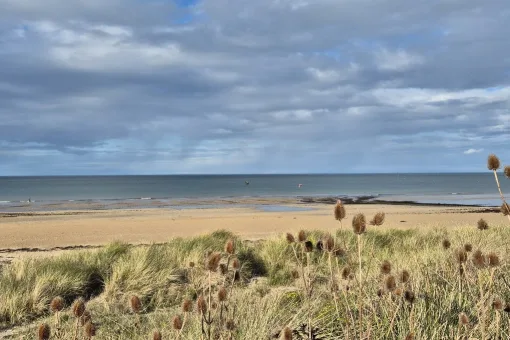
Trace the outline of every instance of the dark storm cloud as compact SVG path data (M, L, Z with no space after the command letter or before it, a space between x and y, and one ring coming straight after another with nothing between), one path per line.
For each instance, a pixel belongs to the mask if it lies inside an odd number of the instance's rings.
M66 173L267 172L431 171L483 169L483 154L497 152L510 158L504 147L510 137L510 46L507 42L510 14L506 1L493 0L480 6L479 1L437 1L414 3L402 0L370 1L304 1L298 0L256 1L203 1L189 7L169 1L6 1L0 2L0 174Z

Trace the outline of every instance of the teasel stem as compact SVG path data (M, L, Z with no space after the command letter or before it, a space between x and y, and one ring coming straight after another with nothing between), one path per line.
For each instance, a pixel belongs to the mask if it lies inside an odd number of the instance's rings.
M344 289L341 289L342 293L342 295L344 298L347 309L350 318L350 322L352 325L356 325L355 324L354 316L352 314L350 306L346 293ZM349 324L347 328L346 326L346 339L349 340ZM338 260L337 258L336 260L337 268L339 267Z
M503 203L506 207L509 212L510 210L510 208L507 202L506 201L502 191L500 185L499 179L497 174L497 170L493 170L494 175L495 179L498 189L499 193ZM506 215L509 221L510 221L510 215Z
M207 309L208 316L208 320L206 320L207 326L208 324L207 331L208 339L210 340L211 338L211 306L212 306L211 302L212 298L211 296L212 290L211 275L211 271L209 271L208 280L209 289L208 294L208 311Z
M189 313L185 312L183 318L183 320L182 325L180 330L179 328L177 335L176 340L180 339L181 335L182 332L186 323L187 318L187 314Z
M363 322L362 301L362 284L363 286L362 277L362 266L361 249L362 245L361 234L357 234L357 245L358 251L359 273L359 294L358 298L359 318L359 325L360 329L359 330L360 334L359 335L361 340L363 337Z
M301 261L300 261L295 248L293 244L292 243L291 247L294 253L296 260L297 263L301 271L301 275L303 282L305 290L306 291L308 291L306 279L305 275L304 268Z
M332 253L330 250L328 253L328 260L330 272L330 283L331 287L333 290L333 296L335 305L336 313L337 311L337 316L340 320L340 314L337 299L337 292L334 286L336 283L334 280L333 268L332 261Z
M76 318L75 332L74 339L75 340L79 339L78 338L78 334L79 322L79 318Z
M308 313L308 339L312 339L312 327L311 306L311 300L312 290L311 285L310 264L310 253L307 252L306 255L307 262L306 263L306 270L308 282L308 290L306 293L307 297Z
M402 298L399 298L399 301L397 306L393 314L390 324L389 331L392 331L394 338L395 336L393 328L394 323L399 310L402 304Z

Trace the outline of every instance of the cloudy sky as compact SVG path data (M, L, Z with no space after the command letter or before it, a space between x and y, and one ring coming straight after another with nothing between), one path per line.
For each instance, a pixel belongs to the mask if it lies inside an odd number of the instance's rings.
M510 10L507 0L315 0L198 0L0 0L0 175L232 173L484 171L487 154L493 152L510 163Z

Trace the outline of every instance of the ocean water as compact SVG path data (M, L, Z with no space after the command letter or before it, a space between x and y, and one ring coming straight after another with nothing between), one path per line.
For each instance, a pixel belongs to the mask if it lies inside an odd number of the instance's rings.
M490 172L484 173L438 174L370 174L310 175L187 175L153 176L77 176L55 177L0 177L0 210L24 206L30 198L31 204L55 204L59 202L95 202L114 208L118 202L131 202L131 206L145 206L151 201L158 200L163 203L178 199L202 199L248 197L348 196L356 196L373 195L382 200L407 200L426 203L444 203L474 205L500 205L498 193L494 178ZM510 180L501 175L502 190L510 194Z

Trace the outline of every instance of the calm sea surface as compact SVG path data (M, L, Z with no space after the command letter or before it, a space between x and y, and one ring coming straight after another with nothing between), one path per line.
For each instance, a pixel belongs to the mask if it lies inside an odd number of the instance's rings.
M341 196L378 195L378 199L399 200L409 200L428 203L447 203L493 205L500 205L494 178L491 172L471 174L383 174L333 175L216 175L142 176L93 176L59 177L0 177L0 207L16 206L29 200L34 204L44 202L126 200L146 200L199 199L234 197L260 197L271 196L286 197L309 196ZM510 181L501 175L502 190L510 195Z

